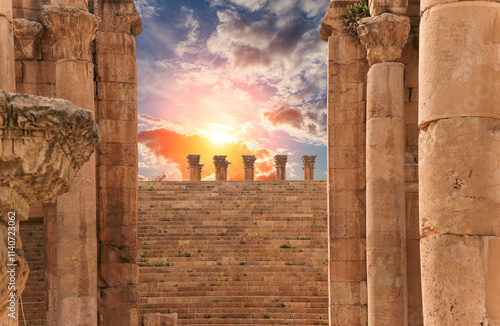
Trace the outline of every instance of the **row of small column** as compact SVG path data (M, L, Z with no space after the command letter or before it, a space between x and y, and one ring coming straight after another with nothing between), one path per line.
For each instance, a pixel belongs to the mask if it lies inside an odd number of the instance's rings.
M215 177L216 181L227 181L227 169L230 163L226 159L227 156L223 155L217 155L212 158L215 166ZM188 155L187 157L189 165L190 174L189 181L201 181L201 172L204 165L199 163L200 159L200 155ZM288 155L275 155L274 157L276 169L276 181L282 181L286 180L286 164ZM244 181L254 181L254 164L256 160L256 157L251 155L242 155L244 166ZM315 159L317 156L314 155L310 156L303 156L302 159L303 163L304 179L305 181L314 180L314 169Z

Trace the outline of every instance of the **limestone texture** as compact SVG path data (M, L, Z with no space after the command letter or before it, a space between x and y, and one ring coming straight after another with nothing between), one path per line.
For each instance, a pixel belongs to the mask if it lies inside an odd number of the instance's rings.
M397 62L400 60L403 48L407 42L410 29L410 21L408 17L389 13L383 13L377 16L362 18L358 27L358 33L361 43L367 48L367 59L370 65L385 62Z

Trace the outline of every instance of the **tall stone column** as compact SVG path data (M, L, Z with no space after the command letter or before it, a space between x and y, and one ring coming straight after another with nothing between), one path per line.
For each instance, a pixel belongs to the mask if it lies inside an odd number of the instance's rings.
M382 13L381 15L362 19L358 31L361 42L367 49L367 57L370 67L367 77L366 169L366 245L367 267L368 319L369 326L382 325L407 325L406 243L405 189L404 156L405 152L404 113L404 65L396 62L400 59L402 50L407 41L410 28L410 18L389 13Z
M97 325L97 236L96 213L96 173L95 156L93 155L76 177L72 191L58 198L57 205L57 286L58 298L56 306L57 320L57 325ZM94 113L94 69L89 43L94 39L99 19L86 11L74 7L50 5L42 7L46 18L47 26L55 38L54 55L56 62L56 97L70 100L76 105Z
M286 180L286 167L287 159L288 155L274 155L276 170L276 180L278 181L282 181Z
M254 179L254 165L256 158L255 156L246 155L242 155L242 156L244 163L244 181L253 181Z
M0 76L0 89L9 92L15 92L16 88L15 81L15 68L14 45L13 27L12 4L12 0L2 0L0 3Z
M424 325L500 325L500 131L500 72L499 63L500 33L500 3L491 1L447 1L427 0L421 3L419 94L419 148L421 264Z
M190 173L189 180L192 181L201 181L201 174L203 165L199 164L200 159L200 155L188 155L187 157L189 165L188 168Z
M321 36L323 40L328 41L328 188L328 254L329 320L331 325L352 326L365 326L367 322L365 231L365 156L366 146L365 127L366 123L365 114L366 109L365 100L366 78L368 67L365 48L346 31L342 16L348 11L346 7L350 2L333 0L330 4L329 8L322 22Z
M309 181L314 180L314 167L316 155L312 156L304 156L302 157L303 165L304 179L305 181Z
M215 166L215 177L216 181L227 181L227 168L230 163L225 160L227 156L223 156L217 155L213 157L213 161Z

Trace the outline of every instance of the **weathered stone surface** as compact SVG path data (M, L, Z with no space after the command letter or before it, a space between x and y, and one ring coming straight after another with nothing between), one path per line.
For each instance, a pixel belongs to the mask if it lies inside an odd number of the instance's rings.
M40 39L42 36L44 31L43 27L40 23L22 18L17 18L19 19L14 19L14 36L16 41L19 42L19 46L15 48L15 56L17 60L41 60L41 54Z
M142 325L145 326L176 326L177 324L177 313L167 314L153 313L149 313L151 314L147 314L143 315L143 321Z
M71 59L88 61L92 61L92 56L89 45L91 41L95 39L95 33L100 22L100 18L86 11L70 6L46 5L43 9L46 21L46 25L49 30L54 36L55 40L54 51L54 56L58 59Z
M367 59L371 66L376 63L391 62L396 62L400 60L402 50L407 42L410 29L410 21L408 17L389 13L383 13L377 16L362 18L358 27L358 32L361 43L367 48Z
M11 11L7 13L3 13L8 16L10 12L10 18L7 16L0 15L0 40L3 42L0 42L0 89L9 92L15 92L15 69L13 27ZM7 6L11 4L11 1L1 1Z
M22 194L30 204L39 201L49 200L60 194L69 190L71 182L75 174L89 157L99 142L99 136L95 122L88 111L79 109L69 102L62 100L53 100L34 96L11 94L0 91L0 128L2 144L0 148L1 161L4 163L0 172L0 177L4 184L13 185L18 192ZM19 183L20 178L25 180L25 186Z
M370 0L369 5L370 15L373 17L387 12L399 15L405 15L407 11L408 5L408 0Z
M404 325L407 319L406 253L406 237L404 151L404 82L404 64L388 62L375 64L368 71L367 91L366 154L366 242L368 309L369 325Z
M419 126L423 128L432 121L443 118L477 116L488 117L500 119L500 67L498 56L498 49L500 45L500 3L479 1L470 1L441 5L424 12L422 17L420 37L420 77L419 95L420 99Z
M131 0L127 0L123 1L103 1L102 6L102 16L107 18L103 23L102 30L106 32L122 33L131 35L136 37L142 32L142 23L139 15L133 1Z
M422 279L425 325L496 325L500 322L498 292L500 288L500 275L497 271L500 258L500 241L499 237L477 236L438 235L426 237L421 240Z
M498 171L499 162L500 136L498 129L499 120L487 118L470 117L464 118L441 119L431 124L420 133L420 196L421 200L420 211L420 231L422 237L438 234L500 235L500 175Z

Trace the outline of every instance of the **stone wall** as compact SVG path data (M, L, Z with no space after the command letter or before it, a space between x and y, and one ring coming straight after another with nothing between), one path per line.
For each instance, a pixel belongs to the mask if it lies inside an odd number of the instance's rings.
M77 105L94 110L102 140L101 145L95 154L95 176L89 178L95 183L96 198L85 200L78 214L88 214L83 210L95 207L95 221L86 216L88 231L86 236L94 239L87 242L92 244L89 266L91 300L97 300L99 313L87 318L96 319L100 325L138 325L138 268L135 262L137 247L137 141L136 62L135 38L141 31L141 21L132 0L126 1L104 0L82 1L47 0L33 1L13 0L16 92L53 98L69 94L75 98L68 98ZM68 44L75 41L85 55L86 75L91 78L87 84L79 78L75 83L61 77L72 73L67 67L56 71L61 54L54 52L65 44L55 44L65 38L55 32L58 28L49 30L49 20L42 7L53 4L76 7L66 13L74 19L85 16L100 22L97 32L89 31L85 22L79 21L68 30L72 35ZM57 255L58 239L69 232L57 233L60 226L56 221L68 208L65 200L56 204L38 204L30 218L45 216L45 245L50 253L47 258L46 295L49 299L47 303L47 325L55 325L57 318L57 283L62 281L58 274L57 260L65 258ZM90 99L82 98L83 89L89 90ZM74 277L86 277L83 273ZM97 250L93 242L98 241ZM66 264L58 264L60 269Z
M178 325L233 325L238 324L273 325L328 325L326 182L308 181L255 182L139 182L139 254L136 259L140 267L140 314L161 313L178 313Z

